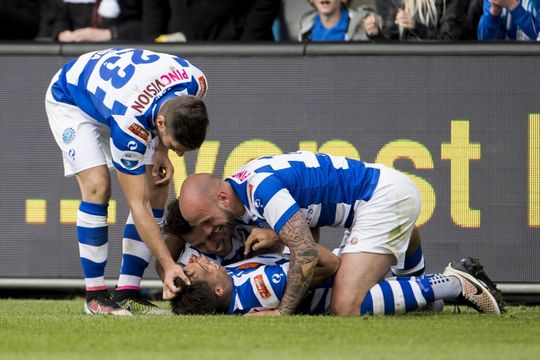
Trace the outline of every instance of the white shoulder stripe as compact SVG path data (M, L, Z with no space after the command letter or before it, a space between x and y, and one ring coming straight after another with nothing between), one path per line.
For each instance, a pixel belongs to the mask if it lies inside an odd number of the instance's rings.
M264 209L264 217L265 219L273 229L277 223L283 215L295 202L288 190L284 188L279 191L269 200Z
M86 66L88 62L88 60L91 56L93 54L89 53L83 55L77 59L70 69L67 71L66 75L66 79L68 83L74 85L78 85L79 79Z

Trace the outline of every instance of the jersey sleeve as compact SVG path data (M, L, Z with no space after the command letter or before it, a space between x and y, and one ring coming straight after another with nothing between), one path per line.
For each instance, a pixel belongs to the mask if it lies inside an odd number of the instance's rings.
M193 95L201 99L205 97L208 89L208 82L206 77L202 71L198 68L192 64L188 62L190 70L191 70L193 79L195 80L198 86L196 91Z
M139 175L144 174L145 170L144 163L144 155L148 148L152 139L152 134L139 123L133 119L132 121L122 116L113 116L110 127L110 145L113 164L117 170L130 175Z
M257 174L248 184L250 200L259 213L274 230L278 234L284 225L300 208L297 203L283 184L277 177L272 175L268 176L264 174Z

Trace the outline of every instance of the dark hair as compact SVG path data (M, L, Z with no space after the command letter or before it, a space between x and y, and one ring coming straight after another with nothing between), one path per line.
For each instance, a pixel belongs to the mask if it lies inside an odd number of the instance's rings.
M191 150L199 149L205 139L207 129L209 122L206 106L202 100L192 95L182 95L167 101L160 107L158 115L162 115L166 121L167 130L176 141Z
M217 312L217 300L208 284L203 282L197 282L185 288L172 299L170 301L173 314L182 315L198 315L213 314Z
M174 199L168 203L165 216L164 223L164 232L168 234L175 235L179 236L191 233L193 231L193 227L184 219L181 213L179 206L179 199Z

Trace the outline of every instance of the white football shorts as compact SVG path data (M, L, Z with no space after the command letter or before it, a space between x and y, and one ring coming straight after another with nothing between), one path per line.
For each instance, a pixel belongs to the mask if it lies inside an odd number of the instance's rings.
M77 107L66 103L57 102L52 95L50 85L46 95L45 105L50 127L56 141L62 152L65 176L72 176L84 170L101 165L105 165L110 168L113 168L112 158L110 146L110 128L92 118ZM153 165L153 155L160 139L156 136L151 141L144 155L144 165ZM52 80L51 85L57 80L58 73Z
M393 268L402 269L404 265L406 251L408 247L412 231L421 209L421 199L419 191L414 182L406 175L394 169L378 164L366 164L366 166L380 169L380 177L370 201L359 201L355 206L355 213L353 222L350 228L346 230L338 252L338 256L347 253L367 252L381 254L391 254L395 256L396 262Z

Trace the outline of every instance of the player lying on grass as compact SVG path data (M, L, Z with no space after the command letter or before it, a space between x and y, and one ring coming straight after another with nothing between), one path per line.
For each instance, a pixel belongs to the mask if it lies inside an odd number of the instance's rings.
M288 254L266 254L223 267L203 256L186 265L184 269L192 284L184 289L171 301L172 311L176 314L243 314L263 308L275 308L279 303L285 291L289 261ZM482 313L500 314L503 309L497 289L484 272L477 259L467 258L460 261L454 261L449 264L443 274L431 274L421 277L397 277L384 279L372 287L360 306L358 315L395 315L423 309L437 300L443 300L470 306ZM298 313L317 314L329 314L333 280L333 276L339 267L340 259L319 244L319 256L313 279L310 285L311 290L297 310Z

